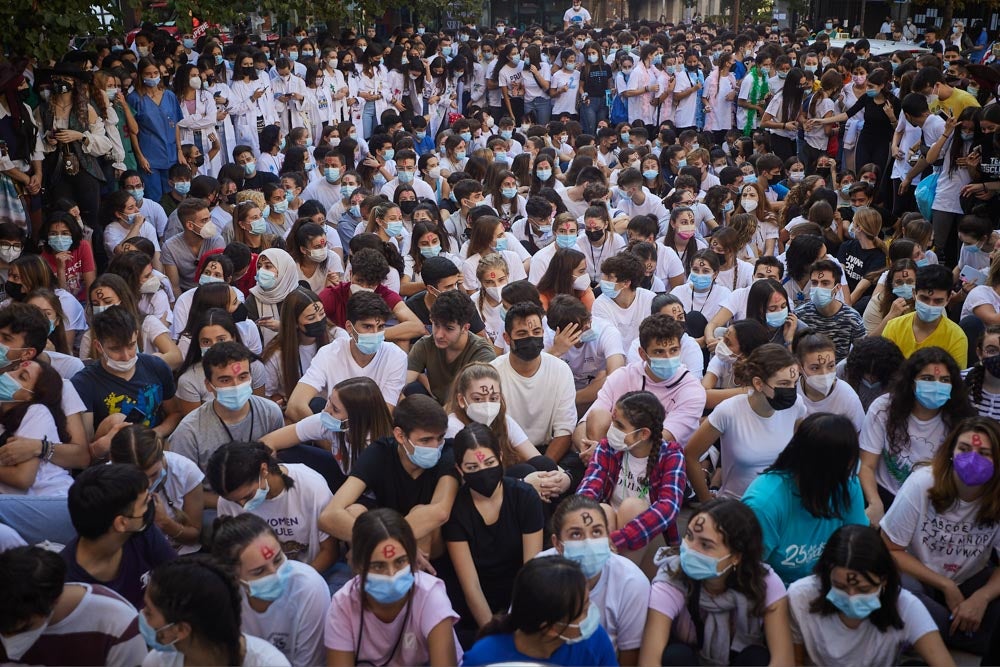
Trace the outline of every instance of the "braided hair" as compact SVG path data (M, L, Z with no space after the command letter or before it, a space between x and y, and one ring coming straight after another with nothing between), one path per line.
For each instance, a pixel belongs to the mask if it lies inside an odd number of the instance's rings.
M649 441L655 445L647 458L647 464L645 478L636 480L640 487L648 487L651 482L653 470L659 458L661 448L662 436L658 435L662 433L665 411L661 402L651 393L647 391L631 391L623 395L616 404L616 410L636 429L647 428L650 432Z
M980 354L976 362L966 375L965 379L965 383L972 401L977 404L983 400L983 384L986 374L986 370L982 362L982 354ZM989 325L978 338L976 347L977 352L981 352L985 343L986 338L991 335L1000 335L1000 325Z

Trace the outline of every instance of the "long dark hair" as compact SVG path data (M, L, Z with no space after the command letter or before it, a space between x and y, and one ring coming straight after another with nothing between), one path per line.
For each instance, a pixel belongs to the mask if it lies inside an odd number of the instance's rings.
M746 318L755 320L768 327L766 320L767 305L772 295L777 293L786 299L787 308L787 294L781 283L771 277L753 282L748 292L746 312Z
M802 108L803 91L801 87L801 83L804 77L803 71L796 67L791 69L788 73L781 91L782 95L781 116L780 120L787 123L797 118Z
M201 643L224 648L227 656L227 665L236 666L243 664L241 621L242 597L234 573L213 558L199 554L167 562L153 570L147 589L151 601L169 624L184 622L191 627L192 634L198 637Z
M951 380L951 397L940 409L940 415L945 426L950 429L961 420L975 414L968 400L968 396L957 364L952 356L940 347L931 347L918 350L904 362L895 375L889 391L890 398L885 427L889 453L894 455L910 444L908 419L916 406L915 389L915 378L924 367L930 364L943 364L947 366Z
M882 590L879 596L881 607L867 617L882 633L891 627L899 629L904 626L897 607L901 585L899 572L888 549L876 528L852 524L838 528L829 539L820 558L814 568L814 574L820 579L820 589L810 605L810 612L826 616L837 613L837 608L825 598L831 588L831 573L834 568L841 567L857 572L871 584L877 584L869 575L876 575L882 579Z
M371 378L363 376L344 379L333 387L348 417L346 433L338 433L343 469L349 471L357 460L368 443L392 435L392 418L378 385Z
M319 298L313 291L299 286L288 295L281 306L279 325L279 335L269 342L262 355L265 360L278 353L281 362L280 387L285 397L289 397L304 371L300 366L298 331L299 327L298 318L306 308L315 303L321 303ZM325 327L323 332L315 341L316 350L330 342L329 331Z
M1000 426L993 418L976 416L962 420L950 432L935 454L932 462L933 478L933 485L928 491L928 496L936 512L943 513L954 507L960 500L954 472L954 460L955 448L959 437L964 433L973 432L985 436L990 442L990 450L993 461L997 461L1000 454ZM981 488L982 490L976 502L978 506L976 518L979 523L987 525L995 525L1000 519L1000 477L995 470L993 476Z
M575 295L573 272L585 259L585 254L573 248L558 248L553 255L550 264L538 283L538 292L554 296L560 294Z
M803 508L815 517L826 519L843 519L850 509L851 500L850 489L860 455L858 435L852 423L847 417L826 413L817 413L809 416L802 422L790 441L775 461L765 472L787 472L796 484Z
M408 522L397 511L387 508L378 508L361 514L355 522L352 531L351 565L359 578L359 590L364 592L372 555L379 543L387 539L394 539L400 542L409 560L411 569L415 570L418 555L416 539ZM367 598L361 593L363 604ZM412 596L412 588L407 597Z
M223 498L239 487L252 483L259 483L261 465L267 463L268 474L279 474L287 489L294 488L294 481L282 471L272 449L258 441L248 442L235 441L223 445L212 454L207 465L206 475L213 491Z
M199 317L189 316L189 322L194 321L194 323L190 328L190 343L187 354L182 364L175 373L178 378L194 365L201 363L202 353L198 339L202 329L208 326L219 326L229 332L235 342L243 343L241 335L230 313L221 308L210 308Z
M763 618L766 606L766 583L767 571L763 565L763 536L758 520L751 509L740 501L733 499L715 499L706 504L690 518L692 523L698 515L707 515L714 521L716 529L721 535L730 552L740 555L739 561L731 568L726 577L726 587L743 594L748 599L752 615ZM703 582L689 579L680 568L670 576L688 583L687 607L693 619L700 619L700 593Z
M25 401L9 403L10 408L0 415L0 423L8 434L13 434L19 429L28 410L33 405L42 405L48 409L56 425L58 433L63 442L69 442L70 437L66 427L66 419L62 406L62 398L63 380L60 374L49 364L39 360L32 360L40 366L40 372L37 378L29 400Z
M983 384L986 373L982 360L982 355L980 354L975 364L966 374L965 381L966 387L972 400L979 404L983 399ZM983 348L987 336L1000 334L1000 325L991 325L986 327L977 340L977 351Z
M495 634L512 634L516 629L526 634L535 634L555 626L566 626L582 615L586 608L586 579L579 565L575 562L560 556L550 556L531 559L521 568L514 581L510 610L498 614L480 630L479 636L483 637Z

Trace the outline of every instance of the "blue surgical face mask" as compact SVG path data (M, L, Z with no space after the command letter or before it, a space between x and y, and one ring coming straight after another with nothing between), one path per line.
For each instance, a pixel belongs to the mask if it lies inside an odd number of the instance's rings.
M418 446L407 440L410 446L413 450L412 454L405 446L404 450L412 463L423 469L430 469L436 466L440 460L443 444L436 447L430 447Z
M818 308L823 308L829 305L833 299L833 290L830 288L812 287L810 291L810 298L813 304Z
M743 184L753 184L757 182L757 176L753 174L749 175L744 175L743 180Z
M734 205L733 201L730 200L725 203L723 209L725 213L732 212L734 209Z
M925 257L920 258L922 259L916 260L915 259L915 264L919 267L927 266L930 264L930 260Z
M383 156L386 161L390 161L394 159L395 152L394 149L387 149L383 151Z
M559 635L565 644L576 644L588 640L600 626L600 613L596 606L591 602L586 617L578 624L568 624L566 628L578 628L580 632L579 636L569 638Z
M69 250L72 244L72 237L59 235L50 234L47 238L47 244L54 252L65 252Z
M426 246L420 247L420 251L421 255L425 258L437 257L440 253L442 249L441 244L437 244L432 246Z
M714 278L714 276L710 274L699 274L691 272L688 277L688 281L694 289L700 291L709 289L712 285Z
M841 612L849 618L858 620L866 618L881 607L880 596L881 591L865 594L849 595L844 591L831 586L825 598L830 602Z
M132 190L127 190L133 197L138 205L140 204L144 196L144 188L137 188Z
M897 297L909 300L913 298L913 292L914 286L911 284L903 284L893 287L892 290L893 294Z
M412 171L400 170L397 174L398 179L400 184L409 184L413 182L416 174Z
M680 565L686 576L692 579L700 581L717 577L725 573L731 566L727 566L721 573L718 568L720 562L729 556L729 554L720 558L714 558L689 547L686 541L682 541L680 548Z
M643 170L642 174L645 179L651 180L657 177L659 173L656 169Z
M251 221L251 226L250 233L257 236L263 235L267 229L267 221L263 218L259 218ZM265 290L270 288L264 287Z
M415 582L411 567L407 567L392 575L382 575L369 572L366 576L364 588L366 593L381 604L391 604L397 602L407 595L413 587Z
M539 180L543 182L547 182L552 176L552 171L548 169L539 169L536 173Z
M456 159L456 160L461 161L465 159L466 155L466 151L456 151L455 155Z
M277 282L277 276L274 272L264 269L258 269L256 276L256 283L264 290L269 290L274 288Z
M493 248L496 252L500 252L505 251L507 246L507 242L505 237L501 237L496 240Z
M952 388L951 384L934 381L922 380L917 380L915 383L915 396L918 402L924 407L932 410L941 408L951 398Z
M650 358L648 361L650 371L661 380L669 380L674 376L681 366L681 360L679 356L676 357L658 358Z
M202 285L214 283L220 283L225 282L224 279L213 276L209 274L202 274L199 278L199 284Z
M331 432L341 432L345 431L345 424L346 422L335 417L331 414L325 411L319 413L320 415L320 420L324 430Z
M601 291L602 295L607 295L609 299L616 299L620 292L615 281L605 280L601 280L600 283Z
M270 602L276 600L282 596L287 589L289 581L292 575L292 569L287 558L280 565L275 572L255 580L243 582L248 586L250 596L257 599Z
M578 563L581 567L585 576L589 579L599 574L611 556L610 542L607 536L580 540L570 540L563 543L563 556Z
M356 333L356 343L360 352L365 355L372 355L378 352L384 341L385 337L384 331L372 333Z
M402 221L392 221L387 223L386 228L386 233L391 237L398 237L402 234L404 225Z
M252 384L250 381L230 387L216 387L216 400L219 404L228 409L233 411L237 411L243 408L250 399L253 392Z
M361 218L361 212L359 204L355 204L350 206L349 211L350 215L355 218Z
M258 488L254 496L249 500L248 500L244 506L244 510L248 512L252 512L265 502L267 499L267 495L269 492L269 482L265 476L264 481L264 489Z
M576 246L578 237L573 234L556 234L556 243L559 248L571 248Z
M0 401L15 401L14 396L16 392L23 388L21 384L9 373L0 374Z
M191 185L191 181L181 181L174 184L174 188L177 193L181 195L187 195L190 191Z
M144 614L140 612L138 615L138 625L140 633L147 645L154 650L171 653L177 651L173 644L163 644L156 640L159 632L168 628L174 625L174 623L169 623L155 629L147 621Z
M517 188L502 188L501 191L502 196L506 199L513 199L517 194Z
M934 306L926 304L919 300L915 300L915 311L918 318L923 322L930 323L938 320L944 314L945 306Z
M340 176L340 169L333 167L328 167L323 170L325 180L329 183L335 183L339 180Z
M766 321L768 326L772 328L777 328L784 325L788 317L788 309L786 307L778 311L766 313Z

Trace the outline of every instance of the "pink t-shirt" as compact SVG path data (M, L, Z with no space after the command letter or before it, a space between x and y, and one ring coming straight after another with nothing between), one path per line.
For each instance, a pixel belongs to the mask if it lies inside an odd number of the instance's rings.
M662 581L655 581L652 585L649 604L649 608L659 612L672 619L671 636L684 643L693 644L697 641L696 630L686 606L686 597L681 589ZM765 580L766 591L765 596L765 607L768 607L787 595L785 586L778 575L765 564L768 573ZM675 559L672 564L674 568L679 567L679 560ZM760 636L763 637L762 618L761 620Z
M595 410L613 411L616 402L627 392L643 390L651 392L658 398L665 408L664 428L674 436L674 440L685 445L699 425L706 402L706 393L698 378L682 366L671 380L655 382L645 373L646 366L645 362L639 361L627 365L609 375L588 412Z
M418 571L415 575L415 589L408 618L405 607L391 623L383 623L369 610L364 611L364 630L361 645L357 661L380 665L420 665L429 663L427 636L442 620L451 619L453 624L460 618L454 611L441 579ZM354 653L358 649L357 642L361 631L362 609L361 578L357 576L337 591L332 598L325 630L324 642L327 649ZM457 660L461 663L463 652L456 636L454 637ZM389 655L399 642L394 656Z

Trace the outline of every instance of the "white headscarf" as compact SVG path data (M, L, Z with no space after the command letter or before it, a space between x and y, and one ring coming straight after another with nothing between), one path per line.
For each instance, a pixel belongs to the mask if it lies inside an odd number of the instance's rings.
M299 275L297 266L293 258L284 250L276 248L271 248L261 253L261 257L266 257L275 268L277 273L277 282L271 290L265 290L258 284L251 288L251 293L261 302L267 304L278 304L285 300L289 294L298 287Z

